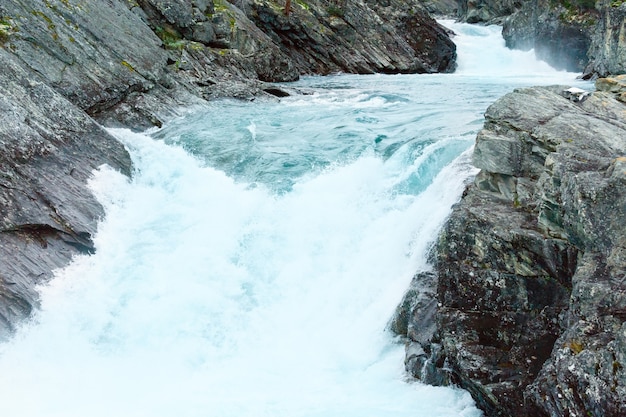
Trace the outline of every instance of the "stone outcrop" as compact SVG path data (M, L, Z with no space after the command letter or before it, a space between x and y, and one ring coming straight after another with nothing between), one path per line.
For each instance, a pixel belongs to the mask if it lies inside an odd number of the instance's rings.
M432 384L455 383L469 390L488 416L626 416L626 236L626 113L624 76L597 82L598 91L589 95L566 87L525 88L506 95L487 109L484 129L477 135L473 162L481 170L451 214L435 248L435 274L416 277L426 289L436 287L437 298L428 298L428 293L409 291L401 309L406 325L395 326L408 336L406 364L408 372Z
M423 7L433 16L449 18L456 18L459 12L459 2L456 0L421 0L420 2Z
M594 2L582 0L569 2L561 1L534 0L523 4L504 21L503 35L509 47L526 50L534 48L538 57L550 63L557 68L578 72L584 72L586 77L598 76L604 77L610 74L618 74L626 72L626 61L624 53L624 41L626 10L626 2L603 0Z
M589 65L588 52L591 45L591 36L597 30L598 12L594 9L583 9L572 6L566 7L562 4L543 0L525 2L520 9L504 22L503 35L509 48L526 50L534 49L538 58L550 63L553 67L574 72L582 72Z
M93 170L104 163L130 176L132 169L128 153L101 126L124 126L139 130L158 125L178 115L178 109L219 97L245 98L283 96L290 92L271 83L297 80L301 73L352 72L428 72L453 70L455 63L455 50L445 31L423 11L418 2L398 2L370 7L362 1L350 0L341 4L318 0L305 3L294 1L289 16L284 14L284 4L262 0L229 2L222 0L120 0L98 1L68 0L7 0L0 2L0 188L0 340L6 337L37 305L36 285L50 279L53 270L66 264L77 253L91 253L94 249L91 239L103 210L85 185Z

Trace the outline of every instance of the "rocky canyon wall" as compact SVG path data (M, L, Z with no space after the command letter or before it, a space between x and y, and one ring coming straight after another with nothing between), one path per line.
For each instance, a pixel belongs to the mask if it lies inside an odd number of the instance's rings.
M519 89L501 98L486 110L484 129L477 135L473 162L481 171L454 208L435 248L435 272L417 275L413 289L408 292L392 328L408 336L406 370L426 382L437 384L455 383L469 390L488 416L626 416L626 223L626 76L597 80L598 92L583 95L564 86Z

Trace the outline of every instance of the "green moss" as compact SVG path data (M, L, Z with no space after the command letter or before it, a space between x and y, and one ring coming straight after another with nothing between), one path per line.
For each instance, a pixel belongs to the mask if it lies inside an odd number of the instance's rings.
M194 50L196 51L203 50L205 47L202 43L193 41L189 41L186 46L190 50Z
M339 7L334 5L330 5L327 9L327 13L331 16L339 17L343 17L345 12L344 11L344 10Z
M623 4L626 3L626 0L616 0L611 2L611 7L619 7Z
M155 32L161 40L163 44L166 49L170 49L181 50L185 48L186 43L180 34L174 28L167 26L169 27L156 27Z
M224 0L215 0L213 1L214 5L214 10L217 12L225 12L230 11L230 9Z
M587 10L595 8L596 0L560 0L559 3L569 10L579 9L580 10Z
M305 10L308 11L310 10L310 6L302 0L295 0L296 5L297 4Z
M55 41L58 40L59 36L56 30L56 26L50 17L48 17L44 12L40 11L33 10L31 13L36 16L40 17L41 18L47 23L47 27L50 32L52 37Z
M121 64L126 67L132 72L135 72L135 70L133 66L129 63L127 61L123 60L122 62L121 60Z
M615 375L616 374L622 369L623 369L623 367L620 362L616 361L614 361L612 365L613 374Z
M18 32L18 28L10 17L0 16L0 46L3 46L10 38L14 33Z
M568 342L564 345L567 347L576 355L583 351L584 350L584 346L582 342L578 340L572 340Z

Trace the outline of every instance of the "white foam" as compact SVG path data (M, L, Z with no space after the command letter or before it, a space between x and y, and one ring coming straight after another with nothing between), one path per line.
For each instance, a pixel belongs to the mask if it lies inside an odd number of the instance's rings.
M453 30L457 34L452 38L457 46L457 59L458 65L457 74L465 76L478 76L504 78L536 78L538 83L545 84L550 79L561 81L568 78L574 81L579 74L556 70L547 63L536 58L534 50L525 51L509 49L505 47L505 41L502 36L502 27L495 25L483 26L447 21L440 21L443 25Z
M319 176L296 185L291 193L278 197L259 187L252 189L198 163L181 150L127 130L113 130L132 150L137 170L133 183L104 167L95 176L91 186L108 211L95 240L97 255L79 258L42 291L42 310L35 323L2 349L0 381L2 415L39 416L255 416L478 416L468 393L448 388L434 388L404 381L402 345L394 344L384 329L394 307L416 268L424 264L424 247L434 234L463 183L452 166L421 196L390 196L391 175L380 159L366 156L348 165L329 169ZM23 401L26 393L37 401Z

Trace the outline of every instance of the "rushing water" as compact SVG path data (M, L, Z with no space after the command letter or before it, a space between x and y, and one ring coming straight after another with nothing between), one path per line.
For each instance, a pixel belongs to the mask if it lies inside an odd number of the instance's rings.
M136 169L132 182L103 166L90 184L107 211L96 238L97 254L78 258L41 291L42 310L12 341L0 347L0 415L15 417L266 417L443 417L480 415L468 394L460 389L428 387L409 379L403 371L403 345L384 329L416 270L428 268L425 255L450 208L473 173L468 155L487 105L516 86L574 82L574 74L557 73L528 54L505 50L497 28L456 25L460 67L456 74L311 77L292 85L306 94L275 101L220 101L195 111L148 136L121 130L112 131L129 147Z

